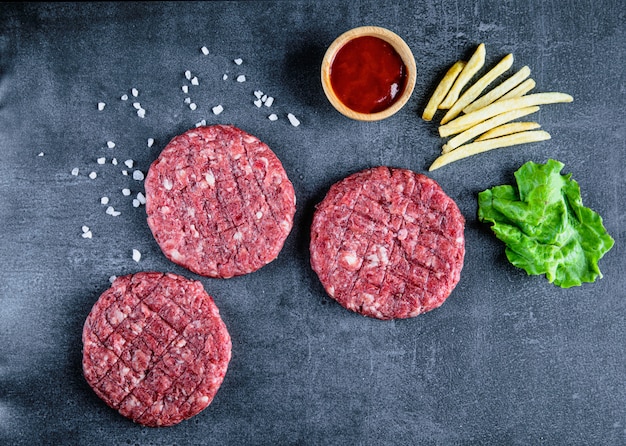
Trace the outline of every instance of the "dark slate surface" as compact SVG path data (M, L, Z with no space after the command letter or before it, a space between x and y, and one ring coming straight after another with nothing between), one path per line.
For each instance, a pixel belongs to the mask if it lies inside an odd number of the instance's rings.
M350 0L327 3L307 2L68 4L1 4L0 13L0 247L0 444L452 444L624 444L626 440L626 350L625 199L626 15L621 1L407 2ZM553 137L550 141L488 153L442 168L431 175L456 202L466 217L467 257L460 284L442 308L410 320L383 322L352 314L327 297L308 263L308 232L313 210L333 182L363 168L384 164L425 172L441 148L435 125L418 118L436 82L452 61L469 56L480 41L486 44L488 66L509 52L515 55L514 71L528 64L539 90L572 93L575 103L543 106L536 118ZM278 154L295 186L299 204L294 229L278 259L254 274L225 281L197 277L164 259L148 229L143 206L136 209L120 190L142 191L142 184L121 173L128 158L144 173L170 138L200 122L234 124L260 137ZM81 328L90 309L112 276L145 270L171 271L201 280L218 305L233 338L233 357L224 383L212 405L196 417L169 429L151 429L135 425L104 405L86 384L81 373ZM617 244L600 263L604 279L565 291L507 264L502 246L476 218L478 191L513 180L512 173L527 160L542 162L551 157L560 160L582 187L584 203L600 213ZM405 108L391 119L374 123L351 122L333 110L323 95L318 70L325 48L343 31L361 25L385 26L401 35L413 49L419 70L415 92ZM199 107L193 112L184 102L185 69L200 78L188 95ZM136 87L147 117L140 119L129 101L119 99ZM277 99L270 109L252 105L257 88ZM112 218L99 202L105 195L122 215ZM290 125L285 114L296 114L302 125ZM91 228L93 239L81 238L83 224ZM133 247L143 254L138 264L131 259ZM225 111L216 117L210 108L220 103ZM244 84L233 80L239 73L247 76ZM272 111L280 117L275 123L266 118Z

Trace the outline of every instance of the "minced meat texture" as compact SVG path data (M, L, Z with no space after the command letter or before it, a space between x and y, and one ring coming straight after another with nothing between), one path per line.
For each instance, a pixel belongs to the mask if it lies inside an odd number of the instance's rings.
M149 169L145 182L148 224L158 244L166 257L196 273L207 277L226 278L246 274L257 270L277 258L292 227L295 210L295 196L294 189L280 161L268 146L255 137L233 126L216 125L194 128L172 139Z
M187 279L177 275L154 272L144 272L117 278L109 289L102 294L87 317L83 330L83 371L87 382L105 403L137 423L148 426L170 426L196 415L210 404L223 381L231 356L231 338L213 300L206 292L200 282Z
M312 223L310 247L311 264L328 294L346 308L364 315L381 319L409 318L439 307L446 299L459 281L465 253L464 230L465 221L457 206L434 180L406 169L377 167L353 174L332 186L323 201L317 206Z

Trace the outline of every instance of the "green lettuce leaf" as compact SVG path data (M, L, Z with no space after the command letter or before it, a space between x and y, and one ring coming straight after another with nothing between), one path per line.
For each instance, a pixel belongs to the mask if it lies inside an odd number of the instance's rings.
M509 261L514 265L525 270L530 275L545 275L550 282L563 288L578 286L585 282L593 282L602 275L597 262L612 248L614 241L603 226L602 218L595 212L583 206L578 183L571 179L571 174L561 176L560 172L564 166L560 161L548 160L546 164L528 162L515 172L517 187L509 185L497 186L478 193L478 216L480 221L492 224L491 228L497 237L506 244L506 254Z

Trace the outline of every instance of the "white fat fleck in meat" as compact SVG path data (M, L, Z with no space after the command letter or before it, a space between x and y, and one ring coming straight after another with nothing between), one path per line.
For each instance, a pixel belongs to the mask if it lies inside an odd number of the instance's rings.
M263 216L263 213L260 211L259 210L256 214L256 218L260 220Z
M187 210L187 215L192 218L196 217L195 216L195 212L196 212L194 207L188 207Z
M377 255L375 254L371 254L367 256L366 259L368 262L367 266L370 268L375 268L379 266L379 259Z
M211 187L213 187L215 184L215 178L212 172L207 172L204 174L207 184Z
M389 263L388 252L387 248L383 246L379 246L378 251L378 257L382 265L386 265Z
M164 188L169 191L170 190L172 190L173 186L173 184L171 180L167 178L164 178L162 183Z
M408 234L408 232L406 228L403 228L398 231L397 236L398 240L404 240L407 238Z
M346 269L351 271L355 271L361 266L362 260L354 251L349 251L343 253L340 257L339 261L342 266Z
M117 325L122 322L125 318L126 317L124 313L117 308L115 308L111 313L109 316L109 322L113 325Z
M241 232L237 231L233 236L233 239L237 241L241 241L243 238L243 234Z
M176 249L173 249L169 251L169 254L173 260L180 261L182 258L183 260L183 255Z

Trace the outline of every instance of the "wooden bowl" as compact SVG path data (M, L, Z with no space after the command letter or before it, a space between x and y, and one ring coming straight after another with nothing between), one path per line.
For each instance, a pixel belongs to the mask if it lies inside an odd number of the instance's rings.
M321 80L324 92L332 105L341 113L349 118L362 121L375 121L384 119L393 115L404 106L412 94L416 80L416 65L414 57L409 47L401 37L387 29L374 26L364 26L349 30L338 37L328 48L323 59L321 69ZM366 36L370 36L379 38L391 45L400 56L407 70L406 85L401 95L387 108L379 112L367 113L362 113L351 109L341 102L333 90L330 80L331 65L338 51L350 40Z

